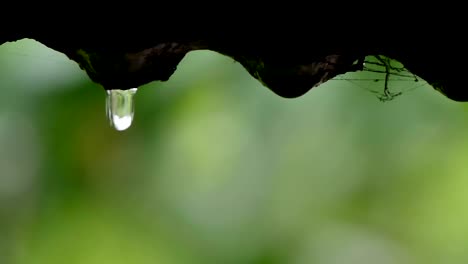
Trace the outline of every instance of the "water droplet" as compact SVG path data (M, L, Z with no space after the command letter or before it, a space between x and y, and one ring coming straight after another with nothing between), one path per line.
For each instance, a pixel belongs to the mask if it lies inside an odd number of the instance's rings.
M134 112L134 95L137 91L137 88L131 88L133 89L123 90L116 89L112 90L107 90L106 105L106 113L112 127L119 131L122 131L128 128L131 124L133 120Z

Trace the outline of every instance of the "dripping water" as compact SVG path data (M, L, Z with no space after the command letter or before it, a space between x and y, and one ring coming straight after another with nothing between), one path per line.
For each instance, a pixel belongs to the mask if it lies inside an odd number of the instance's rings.
M115 128L116 130L121 131L125 130L130 127L133 120L134 114L134 96L137 91L137 88L131 88L133 89L123 90L115 89L111 90L107 90L106 103L106 113L109 120L111 126Z

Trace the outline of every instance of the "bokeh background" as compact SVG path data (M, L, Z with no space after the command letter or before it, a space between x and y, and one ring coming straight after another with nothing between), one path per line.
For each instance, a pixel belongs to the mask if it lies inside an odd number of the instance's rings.
M468 263L468 104L451 101L430 87L409 82L394 82L392 87L406 91L392 101L382 102L365 87L350 81L332 80L295 99L281 98L264 87L232 59L211 51L192 51L185 57L169 81L151 83L141 87L135 96L136 104L134 123L128 130L119 132L110 127L105 114L105 91L88 77L73 61L33 40L23 40L0 45L0 264L107 263L222 264L365 264ZM371 88L379 89L382 83L371 83Z

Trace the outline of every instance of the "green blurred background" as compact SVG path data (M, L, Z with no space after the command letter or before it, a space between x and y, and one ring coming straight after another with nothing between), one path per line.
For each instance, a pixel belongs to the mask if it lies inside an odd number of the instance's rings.
M119 133L110 127L105 114L105 91L89 79L75 62L35 41L27 39L0 45L0 264L107 263L222 264L355 264L468 263L468 104L451 101L427 85L409 89L411 82L393 83L401 86L405 93L391 101L381 103L374 94L350 81L332 80L295 99L282 98L265 88L232 59L211 51L192 51L185 57L169 81L148 83L137 92L134 124L127 130Z

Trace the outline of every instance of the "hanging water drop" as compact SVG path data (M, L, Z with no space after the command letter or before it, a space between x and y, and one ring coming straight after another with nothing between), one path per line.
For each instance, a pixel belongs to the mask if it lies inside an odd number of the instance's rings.
M134 96L137 91L137 88L131 88L133 89L123 90L116 89L112 90L107 90L106 105L106 113L112 127L119 131L122 131L128 128L131 124L133 120L134 112Z

